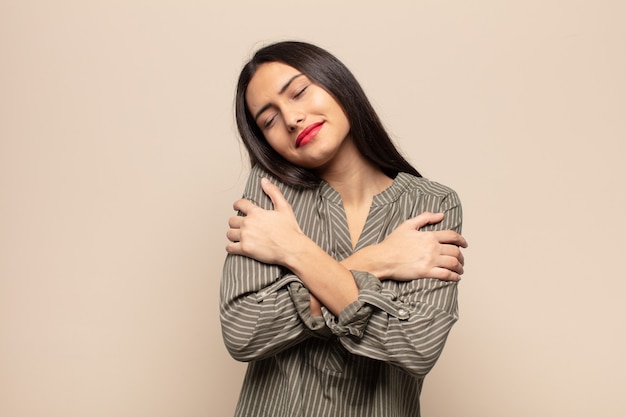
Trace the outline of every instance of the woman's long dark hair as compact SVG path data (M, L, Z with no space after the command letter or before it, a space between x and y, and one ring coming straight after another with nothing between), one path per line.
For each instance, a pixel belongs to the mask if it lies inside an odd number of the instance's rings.
M296 187L315 187L321 180L310 170L294 165L281 156L268 144L250 112L245 99L246 90L252 77L261 64L272 62L280 62L297 69L335 98L346 114L350 127L351 134L356 146L366 159L378 167L387 175L393 178L401 171L420 177L419 173L397 150L357 80L344 64L326 50L311 44L291 41L277 43L261 48L243 68L238 81L235 106L236 119L239 132L243 142L249 154L251 165L258 164L284 182Z

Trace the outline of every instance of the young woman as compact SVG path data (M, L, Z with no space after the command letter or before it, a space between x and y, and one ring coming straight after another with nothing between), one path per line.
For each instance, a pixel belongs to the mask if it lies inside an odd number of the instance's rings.
M236 115L239 131L250 157L252 168L243 198L233 204L239 214L229 219L227 254L221 286L221 320L225 345L235 360L250 361L235 415L240 416L292 417L297 416L419 416L419 396L424 378L441 354L448 332L457 318L457 285L465 263L460 248L468 246L461 233L461 206L455 191L423 178L397 151L355 78L339 60L321 48L302 42L280 42L260 49L241 71L236 94Z

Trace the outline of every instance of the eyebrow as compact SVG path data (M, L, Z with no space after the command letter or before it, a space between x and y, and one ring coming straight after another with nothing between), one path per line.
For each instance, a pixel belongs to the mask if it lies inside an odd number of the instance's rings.
M281 88L277 94L282 95L296 78L297 78L304 75L303 73L298 73L290 78ZM254 120L255 120L265 111L272 106L268 103L263 106L258 110L254 116Z

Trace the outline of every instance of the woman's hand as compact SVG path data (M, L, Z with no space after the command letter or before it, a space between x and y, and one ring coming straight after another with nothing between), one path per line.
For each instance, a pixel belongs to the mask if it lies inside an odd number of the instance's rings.
M425 278L434 278L443 280L458 281L463 273L464 258L460 248L467 248L467 242L461 235L451 230L439 231L419 231L426 225L439 223L444 217L443 213L432 213L426 212L404 222L380 243L363 248L342 262L345 267L355 270L368 271L382 280L389 279L404 281Z
M240 211L245 216L233 216L229 218L227 236L230 242L226 247L227 253L242 255L255 259L261 262L286 266L287 252L295 240L305 236L298 224L292 209L278 188L263 177L261 184L263 191L270 197L275 210L266 210L259 207L250 201L245 199L238 200L233 204L234 209Z
M262 179L261 184L263 191L270 197L275 210L264 210L248 200L241 199L234 202L234 208L245 215L229 217L229 229L226 237L231 241L226 248L228 253L246 256L264 263L281 265L289 269L300 278L311 294L311 315L318 316L322 315L321 305L326 306L333 314L338 315L348 305L358 298L358 288L351 273L318 246L301 231L291 207L278 188L266 179Z
M439 231L419 231L423 226L440 222L444 217L443 213L430 213L426 212L404 222L377 246L381 253L381 258L387 262L388 272L382 278L390 278L398 280L409 280L421 278L435 278L445 280L457 281L463 273L464 258L460 248L467 248L467 242L461 235L451 230Z

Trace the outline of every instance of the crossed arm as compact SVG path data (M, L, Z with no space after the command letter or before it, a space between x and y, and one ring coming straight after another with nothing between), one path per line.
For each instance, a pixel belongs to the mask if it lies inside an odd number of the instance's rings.
M460 234L460 207L456 201L441 209L446 213L423 213L402 223L380 243L363 248L341 262L336 261L302 232L290 206L276 186L263 180L261 186L272 202L274 210L264 209L247 200L237 200L234 208L246 216L234 216L229 219L227 257L222 285L221 317L226 345L236 359L247 361L271 356L312 336L322 328L338 336L346 348L353 353L398 364L412 373L426 373L440 352L450 327L456 319L456 282L463 272L464 259L460 249L468 245ZM385 334L403 335L402 347L391 349ZM307 313L314 317L307 323L303 318ZM301 295L306 296L307 305L304 309ZM397 349L411 353L398 356Z
M460 247L467 247L467 243L461 235L451 230L427 232L417 232L423 226L439 223L443 218L443 213L424 213L403 223L381 243L366 247L341 262L335 260L302 232L290 206L276 186L263 177L261 184L264 191L272 201L275 210L264 210L244 198L235 202L234 208L246 216L231 216L227 236L230 241L226 248L228 253L246 256L267 264L281 265L295 273L312 294L312 310L321 313L320 304L326 306L333 314L338 315L347 306L357 300L359 291L350 270L366 271L380 279L410 280L428 277L458 282L463 271L464 260Z

